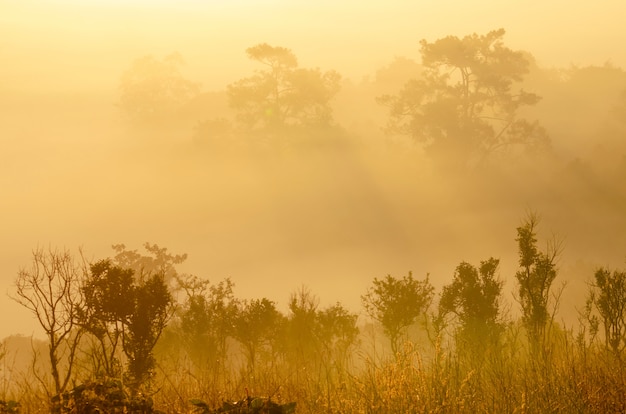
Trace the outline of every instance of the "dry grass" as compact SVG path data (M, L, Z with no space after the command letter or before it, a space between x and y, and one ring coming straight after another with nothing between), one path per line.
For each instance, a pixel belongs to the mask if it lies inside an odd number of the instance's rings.
M244 364L214 364L203 367L196 366L183 356L171 356L167 359L162 358L153 383L154 407L167 413L193 413L193 407L188 400L195 398L200 399L217 408L225 401L239 400L247 395L268 396L277 403L296 402L298 414L329 413L348 414L435 413L608 413L626 412L626 366L623 361L600 346L581 346L572 341L562 340L551 343L540 356L532 357L523 344L515 341L478 352L458 352L448 347L419 345L407 342L396 356L355 354L352 363L338 364L321 360L302 361L272 360L261 361L252 369L247 369ZM23 413L46 412L45 396L27 376L14 383L14 390L3 398L20 400Z

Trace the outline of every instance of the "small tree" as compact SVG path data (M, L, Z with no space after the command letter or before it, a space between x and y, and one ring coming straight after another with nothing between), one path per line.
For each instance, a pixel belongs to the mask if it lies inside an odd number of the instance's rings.
M240 342L247 352L248 366L250 370L254 369L259 349L270 342L272 338L277 335L282 316L276 307L274 302L266 298L240 302L234 321L234 327L233 336Z
M502 331L502 325L499 319L499 301L501 294L503 282L497 278L496 274L499 264L499 259L491 258L482 262L479 269L463 261L456 269L452 283L443 287L439 307L440 317L444 317L448 314L453 314L458 318L460 325L457 339L469 345L471 349L485 348L497 342Z
M128 371L133 389L138 390L150 377L155 366L155 360L153 354L153 350L171 314L172 297L166 285L162 274L154 274L143 281L133 285L126 298L132 305L132 312L124 319L123 344L123 349L128 358Z
M95 337L99 346L99 351L93 352L96 374L100 371L107 376L114 378L119 376L121 366L117 355L123 331L123 322L127 320L133 311L133 302L129 297L129 293L133 291L134 273L132 269L126 269L112 265L110 260L101 260L91 265L89 274L85 279L82 289L85 300L85 306L78 309L78 321L84 329Z
M588 312L587 317L592 329L592 334L595 334L599 329L600 322L604 330L604 334L606 347L619 357L626 347L626 272L614 271L612 274L608 269L600 268L595 273L595 282L590 287L587 302L587 306ZM596 310L599 316L592 314L593 310Z
M32 252L32 266L19 271L15 283L17 296L12 298L33 313L44 331L48 341L48 354L53 384L53 394L43 379L39 378L49 397L53 395L60 395L65 391L71 379L79 341L82 332L77 323L76 312L83 306L83 297L80 290L81 280L86 272L85 268L75 260L68 250L63 251L37 249Z
M203 280L193 276L177 277L178 284L187 293L187 298L179 313L181 333L188 353L198 368L211 360L211 369L223 368L225 363L227 347L227 338L233 334L238 303L233 293L233 282L227 278L215 285L211 285L208 280Z
M349 349L356 344L359 333L359 329L357 323L358 316L350 312L339 303L337 303L322 310L317 312L317 329L316 336L322 345L325 356L329 361L328 365L334 366L339 370L346 362Z
M427 277L421 281L414 279L410 271L408 276L398 279L388 275L383 279L374 278L373 285L361 299L366 311L371 317L381 323L385 333L390 340L392 352L396 355L398 350L399 340L406 328L415 323L418 318L426 313L432 301L434 290Z
M103 260L92 265L92 273L83 287L86 299L85 308L80 312L78 321L87 331L95 336L100 345L100 354L105 375L116 377L119 373L118 360L116 356L120 337L123 352L128 359L127 371L133 390L137 390L149 379L155 364L153 350L171 314L172 297L161 274L147 275L137 281L133 269L125 269L111 264L110 260Z
M540 251L537 246L536 229L539 222L538 216L533 213L529 213L522 226L517 228L517 239L519 251L519 269L515 274L518 284L518 300L522 308L522 320L526 328L528 337L532 347L536 352L545 339L546 327L551 317L549 306L552 284L557 275L557 260L561 252L561 243L556 240L549 242L545 251ZM558 305L558 294L553 304L555 312Z
M310 364L315 361L319 355L319 343L316 338L317 316L319 305L319 297L312 293L310 289L305 286L301 286L301 288L291 294L288 307L289 313L286 325L286 337L287 354L292 357L292 361L295 365L300 366Z

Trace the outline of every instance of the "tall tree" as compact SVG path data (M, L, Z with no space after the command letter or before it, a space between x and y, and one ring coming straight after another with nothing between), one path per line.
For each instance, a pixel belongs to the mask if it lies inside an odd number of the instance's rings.
M422 76L407 83L398 95L385 95L379 98L379 102L389 107L390 115L388 128L389 132L408 135L423 145L433 157L463 166L481 161L489 154L516 145L534 149L547 143L547 134L538 124L519 118L519 109L526 105L535 105L539 100L538 95L516 88L527 72L529 63L524 53L506 48L502 41L505 31L501 28L480 36L476 34L463 37L448 36L431 43L424 40L420 41L423 70Z
M286 126L319 125L327 125L331 120L330 100L339 90L340 75L334 71L323 72L318 69L299 68L296 57L291 50L262 43L247 49L246 52L249 58L263 65L266 69L257 71L255 75L240 80L228 86L228 93L231 107L237 111L237 119L248 128L276 130Z
M421 315L425 315L432 301L434 290L427 277L422 281L414 279L410 271L407 276L400 279L388 275L382 279L374 278L373 284L361 298L366 311L371 317L381 323L385 333L390 340L392 352L396 355L398 351L399 341L406 328L415 323Z
M81 280L86 272L85 266L77 262L69 251L62 251L37 249L32 252L32 266L19 271L15 283L17 296L12 298L17 302L32 312L43 329L48 341L48 356L50 364L54 395L60 395L65 391L72 376L77 347L82 332L77 324L77 310L83 306L83 297L80 290ZM47 393L52 396L51 391L43 379L39 378Z
M540 346L545 338L546 326L550 319L550 304L552 284L557 275L557 260L561 252L561 247L559 242L555 240L549 243L545 251L540 251L537 245L536 231L539 221L538 215L530 213L517 230L517 238L519 254L519 269L515 274L518 284L518 300L522 309L522 319L527 331L528 337L532 347L536 351L541 350ZM558 304L554 303L555 310Z

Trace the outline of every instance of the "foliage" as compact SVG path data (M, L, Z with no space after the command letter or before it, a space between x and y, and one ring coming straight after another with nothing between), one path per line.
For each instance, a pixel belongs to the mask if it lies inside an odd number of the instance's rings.
M210 358L219 357L219 364L192 365L184 352L173 352L157 361L153 349L171 313L172 297L161 273L144 272L142 276L107 259L93 263L78 286L84 300L67 309L76 312L75 322L94 336L120 329L128 364L128 378L91 375L97 379L84 382L75 373L71 381L84 384L50 398L38 391L43 385L27 377L7 395L13 400L0 402L0 412L41 412L42 401L50 404L51 412L99 412L158 413L154 407L167 407L164 412L189 412L190 403L201 413L295 412L296 403L300 413L337 412L348 414L415 412L582 412L597 413L625 411L626 367L621 356L624 346L624 297L626 274L601 268L596 272L587 305L596 327L603 323L610 352L575 341L573 332L556 323L550 313L550 287L556 275L557 243L550 245L546 254L537 247L537 216L531 214L517 230L521 264L517 276L523 324L530 336L552 346L550 354L543 359L524 352L525 341L517 324L501 325L500 313L501 281L496 277L500 261L491 257L475 267L465 262L460 263L451 282L443 287L439 303L440 316L453 315L459 324L457 340L471 341L480 352L480 365L461 347L449 347L438 340L428 344L416 344L409 340L395 346L393 359L356 345L362 342L355 315L339 303L320 309L319 299L303 286L289 297L287 317L281 314L270 299L238 300L229 278L215 285L194 276L178 274L170 268L185 296L178 309L175 336L190 357L190 339L198 339L195 346L212 345ZM404 277L376 279L361 300L368 313L382 324L387 336L395 328L399 339L404 329L428 311L434 291L428 279L414 280L411 273ZM245 370L231 346L248 348L248 356L267 350L268 359L252 357ZM140 382L154 386L140 390ZM229 398L233 395L246 395L245 399ZM542 329L533 335L531 329L536 326ZM260 399L248 395L270 395ZM538 311L530 305L543 305ZM159 390L149 394L139 391Z
M289 304L289 313L284 323L280 342L272 344L277 347L284 358L290 371L298 378L304 370L314 373L319 376L309 385L314 388L324 388L337 379L337 375L342 375L340 371L348 363L350 351L358 339L357 315L350 312L339 303L322 309L319 308L319 299L307 287L303 286L291 294Z
M264 346L270 346L271 342L278 334L281 326L283 322L281 313L277 310L274 302L266 298L240 302L234 320L234 325L233 336L246 348L249 368L253 369L257 358L258 350Z
M319 298L315 295L306 286L301 286L301 288L291 294L288 305L289 313L287 320L284 342L283 347L283 351L288 357L294 366L301 366L309 364L314 361L319 349L319 343L316 338L317 316L319 304Z
M69 413L117 413L156 414L160 411L153 409L153 403L152 398L142 395L130 395L129 391L120 380L102 379L100 380L79 385L71 390L58 395L52 398L52 414Z
M587 318L591 325L594 335L598 331L600 323L604 329L604 335L606 347L619 357L626 347L626 272L614 271L611 273L608 269L600 268L595 273L595 283L590 286L587 302ZM598 317L593 311L597 311Z
M133 302L127 298L132 289L134 278L134 273L132 269L124 269L118 266L113 266L110 260L102 260L90 265L90 272L86 277L83 283L82 289L85 300L85 305L77 310L78 322L84 329L96 338L100 346L100 350L92 350L92 355L96 363L95 371L110 377L119 377L119 360L117 356L118 347L123 331L123 323L133 311Z
M134 251L127 251L124 245L113 246L117 253L115 257L94 263L91 267L91 274L85 278L82 289L86 298L86 306L78 313L80 325L95 336L100 344L100 353L105 376L118 377L119 362L117 351L120 338L123 352L128 359L127 374L135 390L146 384L154 369L155 365L153 350L172 313L173 298L165 281L166 274L172 277L177 274L174 265L183 261L187 255L173 256L167 253L167 249L146 243L145 247L153 256L143 256Z
M187 298L179 312L180 329L187 351L197 367L202 367L211 360L211 367L216 368L215 364L223 365L226 354L226 340L233 332L238 303L233 294L233 282L228 278L213 286L206 280L202 280L194 276L188 276L177 277L179 287L186 292Z
M130 302L133 307L132 311L123 322L124 326L123 337L123 349L128 358L128 372L134 387L138 388L150 378L156 363L153 354L153 350L171 314L171 307L173 299L164 281L163 275L155 274L135 285L128 291L126 300Z
M134 61L131 67L121 76L120 85L121 94L119 105L124 114L131 122L142 125L153 124L161 125L164 121L170 121L176 117L186 103L197 94L199 88L197 84L183 78L180 72L180 67L183 63L182 55L173 53L160 60L148 55Z
M537 347L545 338L545 330L550 317L549 301L552 284L557 275L556 261L560 253L560 246L557 241L551 242L545 252L540 251L537 246L536 231L539 219L535 213L530 213L521 226L517 228L517 238L519 254L519 264L520 268L515 274L518 284L518 300L522 308L522 320L527 330L531 345Z
M254 76L242 79L228 86L228 93L231 107L237 111L237 118L246 127L252 129L257 128L275 130L286 126L327 125L331 119L330 99L338 92L340 75L333 71L323 72L318 69L299 68L296 57L291 50L283 47L276 47L263 43L246 49L249 58L265 66L265 70L258 71Z
M19 414L20 412L20 406L21 406L19 402L13 400L3 401L5 400L0 400L0 414Z
M367 293L361 297L364 308L371 317L381 323L386 334L390 339L392 350L395 355L398 351L398 342L403 331L409 326L415 323L418 317L426 313L433 297L434 289L430 283L428 277L421 281L414 279L410 271L408 276L398 279L388 275L383 279L374 278L372 287L368 288Z
M155 244L145 243L144 248L148 253L148 255L141 254L136 250L128 250L124 244L118 244L111 246L116 254L112 259L112 263L124 269L132 269L137 276L142 279L144 275L162 274L167 284L178 275L175 266L184 262L187 258L187 254L173 254L169 253L167 248L162 248Z
M480 347L484 350L488 347L497 344L502 328L500 321L499 306L503 282L495 276L499 265L499 259L491 258L481 262L479 269L466 262L462 262L456 269L453 281L443 288L439 304L439 313L441 318L451 313L457 317L460 323L459 340L468 343L473 348Z
M431 43L424 40L420 42L424 71L422 77L407 82L398 95L383 95L378 101L390 108L389 132L408 135L424 145L432 156L448 159L451 163L462 165L479 162L486 156L500 150L517 146L533 149L543 146L547 143L546 133L539 125L519 118L518 113L521 107L537 104L539 97L522 89L513 90L527 72L529 63L524 54L505 47L502 41L505 31L501 28L480 36L475 34L463 37L448 36Z
M339 354L340 357L356 342L359 332L357 325L357 315L350 312L339 303L334 304L318 312L317 317L318 325L318 331L317 335L318 339L330 352Z

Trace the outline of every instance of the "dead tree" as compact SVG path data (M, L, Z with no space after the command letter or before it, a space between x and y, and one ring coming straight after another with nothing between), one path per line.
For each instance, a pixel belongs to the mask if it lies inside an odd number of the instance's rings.
M30 268L24 268L19 271L15 283L17 295L11 298L32 312L45 333L48 343L48 353L50 365L50 373L55 387L51 391L45 381L39 378L44 386L49 397L53 395L61 395L66 389L71 378L76 352L81 334L80 330L76 324L76 312L82 305L82 295L80 289L80 283L85 271L84 263L77 263L68 251L46 250L39 248L32 252L32 263Z

